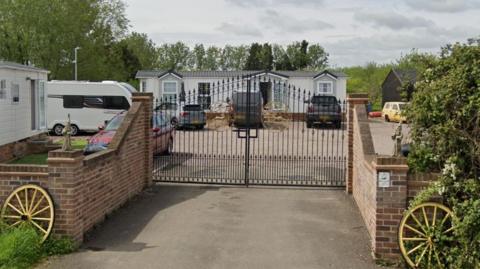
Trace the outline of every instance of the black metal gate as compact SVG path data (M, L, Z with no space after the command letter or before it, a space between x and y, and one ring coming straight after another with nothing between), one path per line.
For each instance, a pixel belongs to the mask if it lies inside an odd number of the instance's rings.
M183 91L178 95L166 95L156 102L154 117L154 128L152 133L154 152L153 176L155 181L163 182L253 185L322 186L332 186L337 187L345 185L346 155L347 148L345 136L345 101L314 94L314 89L300 89L281 80L273 80L260 73L241 77L230 78L212 83L198 83L198 88L191 91ZM333 101L326 104L325 100Z

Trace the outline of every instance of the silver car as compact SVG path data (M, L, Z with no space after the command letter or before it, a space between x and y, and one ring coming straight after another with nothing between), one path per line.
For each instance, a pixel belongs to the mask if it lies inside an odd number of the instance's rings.
M179 117L178 122L177 128L189 128L202 129L205 127L206 123L206 115L201 105L194 104L190 104L188 105L184 105Z

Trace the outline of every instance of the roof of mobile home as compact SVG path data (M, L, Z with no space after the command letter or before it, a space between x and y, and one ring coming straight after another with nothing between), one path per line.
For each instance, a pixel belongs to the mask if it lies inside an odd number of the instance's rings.
M13 62L5 61L1 61L0 59L0 68L4 68L11 69L28 71L41 72L43 72L48 73L49 71L45 69L29 65L25 65Z
M207 78L229 77L233 77L249 75L256 75L266 73L280 76L288 78L289 77L298 77L315 78L323 74L327 73L335 77L346 77L346 73L327 70L319 71L254 71L185 71L163 70L139 70L136 75L136 78L150 78L161 77L167 74L173 74L179 77L186 78L195 78L202 77Z

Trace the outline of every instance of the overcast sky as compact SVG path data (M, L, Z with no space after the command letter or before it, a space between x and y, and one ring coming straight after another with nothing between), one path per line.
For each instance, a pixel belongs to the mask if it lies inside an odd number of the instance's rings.
M424 51L437 52L445 44L480 36L480 0L172 0L127 0L127 15L131 22L132 30L146 33L158 44L182 41L190 45L201 43L206 45L247 44L254 42L264 42L286 44L304 39L310 42L320 43L330 55L330 65L334 67L360 65L370 61L390 62L414 48Z

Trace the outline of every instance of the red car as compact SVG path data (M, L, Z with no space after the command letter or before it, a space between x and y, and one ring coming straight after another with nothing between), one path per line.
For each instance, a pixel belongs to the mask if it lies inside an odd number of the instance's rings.
M175 129L171 124L164 116L161 112L154 112L152 120L151 145L154 154L170 154L173 150L173 145L175 133ZM88 143L84 151L87 154L96 152L107 149L112 140L112 139L123 120L127 112L125 111L118 114L109 121L105 126L99 127L100 131L89 139Z

